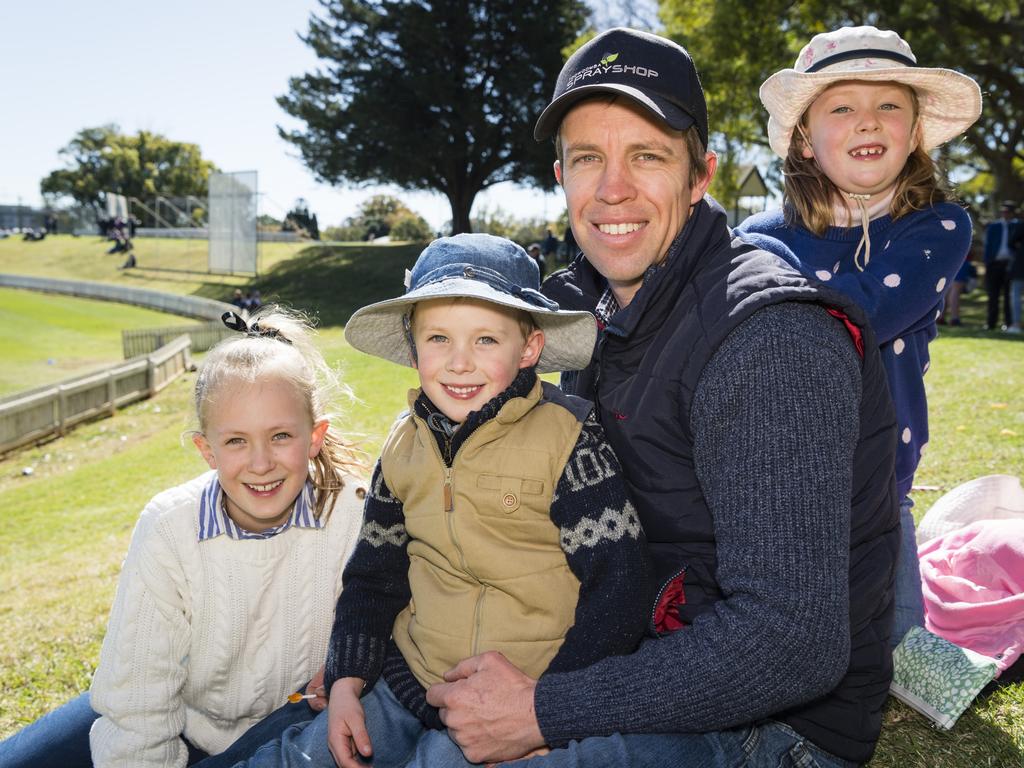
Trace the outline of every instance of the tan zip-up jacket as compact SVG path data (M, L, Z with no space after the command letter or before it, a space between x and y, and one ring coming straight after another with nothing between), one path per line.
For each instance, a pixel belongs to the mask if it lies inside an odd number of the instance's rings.
M414 675L425 688L442 680L442 674L466 657L489 650L500 651L521 670L535 679L547 668L573 623L580 583L570 569L560 544L560 531L548 516L554 490L583 426L569 410L551 401L542 401L542 383L538 380L527 397L510 399L493 419L476 428L459 450L450 469L446 467L430 427L418 416L408 415L395 426L380 456L386 485L403 504L407 532L411 602L395 619L393 638ZM410 409L419 391L411 391Z

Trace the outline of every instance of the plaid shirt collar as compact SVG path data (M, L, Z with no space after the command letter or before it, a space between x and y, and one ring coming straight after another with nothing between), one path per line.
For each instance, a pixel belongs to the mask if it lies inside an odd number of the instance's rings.
M235 540L267 539L277 535L291 527L317 529L322 527L321 521L312 515L315 504L315 492L312 482L308 480L295 502L290 516L283 524L258 532L253 532L242 529L228 516L225 504L225 494L215 473L201 496L198 518L198 541L202 542L223 534Z
M606 327L614 315L622 309L614 295L611 288L607 283L593 311L598 322L602 328ZM658 264L649 266L645 271L642 282L646 281L661 268L660 267L664 262Z

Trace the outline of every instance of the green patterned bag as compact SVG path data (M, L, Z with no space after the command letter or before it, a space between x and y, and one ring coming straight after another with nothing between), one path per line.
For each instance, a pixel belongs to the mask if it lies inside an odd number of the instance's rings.
M977 695L997 675L997 668L994 660L954 644L919 627L912 627L895 650L893 655L894 675L890 690L892 694L929 718L940 728L949 730Z

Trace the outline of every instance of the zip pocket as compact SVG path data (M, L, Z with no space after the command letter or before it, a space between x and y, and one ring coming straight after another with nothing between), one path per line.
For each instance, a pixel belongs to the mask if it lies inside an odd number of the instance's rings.
M686 603L684 583L686 568L685 566L665 581L658 591L650 617L649 628L658 636L662 636L678 630L686 626L679 616L679 606Z

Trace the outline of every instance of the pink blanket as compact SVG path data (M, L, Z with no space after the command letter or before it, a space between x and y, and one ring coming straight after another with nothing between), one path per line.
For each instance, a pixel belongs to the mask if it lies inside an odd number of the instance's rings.
M1000 672L1011 666L1024 651L1024 518L999 520L982 520L934 538L919 549L919 556L926 612L926 629L958 645L995 659Z

